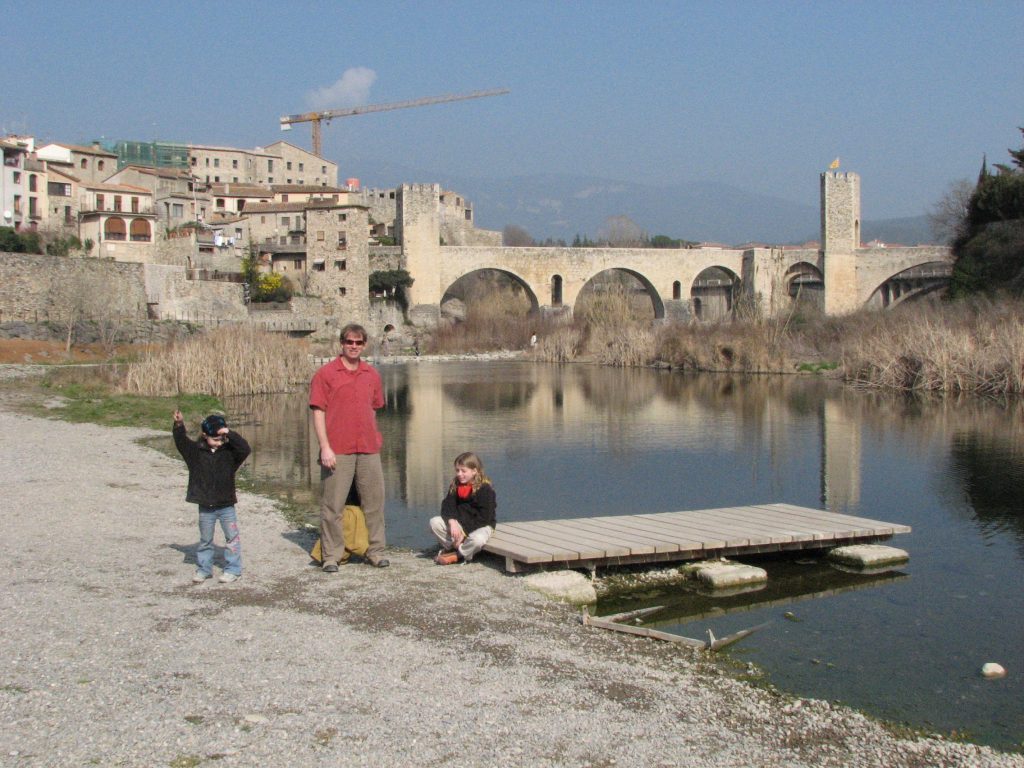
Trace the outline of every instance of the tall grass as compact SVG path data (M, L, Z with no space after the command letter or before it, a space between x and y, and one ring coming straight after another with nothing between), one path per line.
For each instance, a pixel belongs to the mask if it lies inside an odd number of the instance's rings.
M182 393L206 393L222 396L284 392L301 382L307 382L313 371L306 343L246 325L221 327L200 335L154 348L142 359L129 365L121 385L121 390L128 393L158 396L172 396Z
M531 334L540 332L540 322L537 317L529 314L529 302L524 296L508 291L496 291L487 296L474 296L467 299L465 321L439 326L426 345L426 351L430 353L468 353L528 348Z
M980 299L896 310L859 334L847 334L841 360L846 379L855 385L913 391L928 391L993 395L1024 392L1024 305L1019 300L1007 298L998 300Z

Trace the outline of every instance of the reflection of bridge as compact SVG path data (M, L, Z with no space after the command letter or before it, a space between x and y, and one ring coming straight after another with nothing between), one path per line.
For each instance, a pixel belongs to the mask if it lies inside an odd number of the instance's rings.
M748 296L772 314L786 310L796 297L818 301L828 314L841 314L866 306L888 307L947 284L952 257L948 247L932 246L864 248L860 246L860 184L857 174L828 172L821 175L822 247L802 248L765 247L737 248L706 247L681 249L500 247L491 245L441 245L438 185L405 185L398 192L399 228L406 267L415 281L410 292L414 315L426 319L438 316L441 299L456 280L479 270L497 270L522 286L534 309L571 311L585 286L602 273L611 270L630 273L650 296L656 318L713 319L728 315L737 299Z

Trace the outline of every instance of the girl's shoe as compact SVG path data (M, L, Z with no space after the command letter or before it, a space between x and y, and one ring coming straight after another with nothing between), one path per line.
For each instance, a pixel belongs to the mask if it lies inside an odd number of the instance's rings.
M229 572L223 572L220 577L219 580L220 583L231 583L236 581L240 578L240 574L237 574Z
M449 565L458 563L461 558L457 551L441 551L435 558L435 563L442 565Z
M206 573L199 570L196 570L191 580L195 583L200 583L208 579L212 578L212 574Z

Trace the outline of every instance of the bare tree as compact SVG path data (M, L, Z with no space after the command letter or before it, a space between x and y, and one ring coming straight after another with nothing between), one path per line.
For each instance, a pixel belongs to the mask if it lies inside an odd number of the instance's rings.
M533 246L535 241L526 229L518 225L510 224L503 229L503 246L518 247Z
M952 183L947 191L939 201L933 205L928 215L929 222L933 235L942 242L951 243L958 237L965 232L969 202L975 187L973 183L966 179L962 179Z
M642 246L644 241L644 234L642 230L629 216L623 215L607 216L598 234L600 239L612 246L617 247Z

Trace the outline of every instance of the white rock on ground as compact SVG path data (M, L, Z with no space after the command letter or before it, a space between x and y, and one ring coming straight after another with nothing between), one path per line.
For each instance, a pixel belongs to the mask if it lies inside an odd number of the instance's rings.
M309 565L306 536L289 529L270 500L243 493L239 506L244 555L244 577L234 585L192 584L197 510L183 501L186 475L182 462L132 443L146 431L71 424L11 414L0 407L0 492L5 567L0 570L0 766L187 765L306 767L311 765L616 766L1024 766L1024 757L931 738L903 739L856 712L823 702L791 700L726 677L699 651L580 625L577 608L548 600L486 561L442 569L418 553L394 551L386 571L352 563L330 578Z

